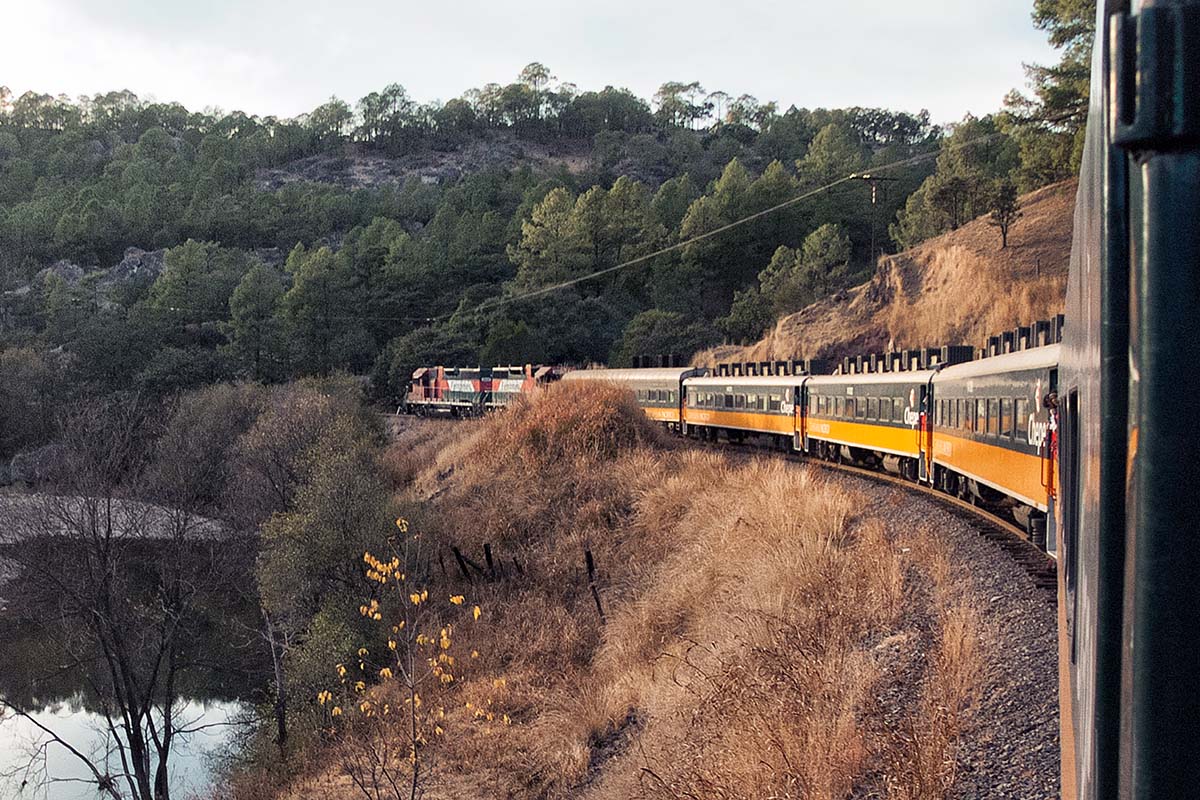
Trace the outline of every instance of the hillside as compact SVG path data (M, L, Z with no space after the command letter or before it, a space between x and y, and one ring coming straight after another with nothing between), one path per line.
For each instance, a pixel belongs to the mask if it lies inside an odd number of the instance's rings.
M696 364L709 365L725 361L789 358L834 358L868 352L961 343L980 346L990 334L1057 314L1062 311L1071 245L1072 217L1077 181L1069 179L1021 197L1022 217L1013 225L1007 249L999 249L999 233L984 217L904 252L881 259L870 281L836 294L785 317L759 342L748 347L722 346L697 354Z
M358 630L357 638L329 640L307 658L293 717L298 745L286 769L272 774L259 763L238 772L211 796L247 800L324 800L410 796L412 741L419 760L417 795L432 800L628 800L888 797L892 800L994 796L996 786L1021 786L1021 797L1056 796L1054 685L1011 680L1012 674L1039 674L1054 664L1053 606L1028 603L1018 566L989 554L987 544L932 505L901 506L896 490L782 460L695 449L660 435L624 388L596 382L565 382L529 397L482 421L391 419L392 441L382 460L396 494L401 533L370 552L398 581L358 582L327 605L320 630ZM407 680L397 666L414 653L438 667L413 683L420 713L406 712ZM404 793L361 792L383 770ZM320 737L298 733L319 724Z

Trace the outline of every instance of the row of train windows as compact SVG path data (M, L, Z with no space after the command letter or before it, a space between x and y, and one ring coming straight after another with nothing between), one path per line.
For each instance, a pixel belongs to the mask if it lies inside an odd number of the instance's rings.
M1029 418L1030 402L1025 398L962 398L937 400L935 425L950 429L955 429L980 435L1023 441L1027 439L1024 422Z
M734 409L777 412L781 410L782 400L781 394L742 394L697 392L693 395L689 395L693 406L699 408Z
M813 415L874 420L884 422L905 422L906 402L902 397L865 398L852 397L809 395L808 412Z
M656 389L640 389L636 391L637 399L640 403L666 403L678 405L678 390Z

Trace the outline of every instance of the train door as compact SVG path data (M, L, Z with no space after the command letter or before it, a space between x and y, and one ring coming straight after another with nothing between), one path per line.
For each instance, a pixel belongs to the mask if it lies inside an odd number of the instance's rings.
M801 384L793 389L795 399L796 399L793 416L794 442L794 450L807 453L809 448L807 437L808 405L810 401L810 393L807 386L807 378Z
M1057 557L1059 546L1056 519L1056 508L1062 484L1060 477L1061 420L1062 411L1058 397L1058 369L1052 369L1049 374L1049 397L1053 399L1048 404L1048 431L1046 440L1045 483L1047 494L1047 513L1045 521L1045 549L1048 554ZM1078 402L1076 393L1076 407Z
M931 483L930 461L933 453L933 390L931 377L928 384L920 388L921 396L919 408L918 431L918 481L924 483Z
M687 433L686 410L687 406L687 388L685 381L689 374L685 373L679 380L678 389L678 398L679 430L681 435L686 437Z

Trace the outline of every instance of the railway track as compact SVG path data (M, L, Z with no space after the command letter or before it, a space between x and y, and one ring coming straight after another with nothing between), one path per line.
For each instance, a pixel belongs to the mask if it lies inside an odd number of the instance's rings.
M1023 569L1038 588L1042 590L1048 602L1057 603L1057 561L1032 543L1022 529L984 507L972 504L924 485L911 482L890 474L861 467L815 459L800 454L749 443L719 442L702 442L689 440L692 444L714 448L725 452L747 454L767 454L833 472L851 475L923 495L943 507L957 518L966 522L979 532L980 536L994 544Z

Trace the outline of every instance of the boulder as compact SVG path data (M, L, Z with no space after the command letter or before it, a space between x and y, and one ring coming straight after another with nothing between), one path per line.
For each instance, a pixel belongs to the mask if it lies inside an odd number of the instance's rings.
M163 270L166 249L146 251L136 247L131 247L126 249L123 259L111 268L99 282L99 288L106 289L119 285L144 282L149 283L156 279Z

